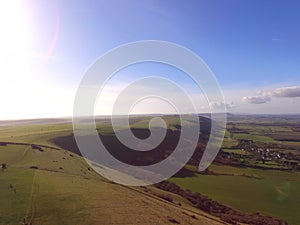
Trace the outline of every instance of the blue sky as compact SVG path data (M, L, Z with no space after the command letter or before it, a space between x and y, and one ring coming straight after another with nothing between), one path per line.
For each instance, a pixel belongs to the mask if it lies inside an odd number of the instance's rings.
M143 40L161 40L173 42L188 48L200 56L213 71L223 90L225 98L228 103L228 111L235 113L300 113L299 101L300 93L300 1L267 0L263 1L214 0L200 1L132 1L128 0L118 1L81 1L73 0L49 1L27 0L21 1L13 0L1 2L0 22L2 29L1 46L1 97L6 96L2 101L6 107L0 114L0 119L63 116L71 116L73 99L76 88L88 67L100 56L111 49L125 43ZM141 66L119 74L108 89L112 90L114 85L118 87L143 73L165 73L169 69L164 69L159 66ZM189 82L174 71L173 79L184 86L188 86ZM137 112L143 111L141 106Z

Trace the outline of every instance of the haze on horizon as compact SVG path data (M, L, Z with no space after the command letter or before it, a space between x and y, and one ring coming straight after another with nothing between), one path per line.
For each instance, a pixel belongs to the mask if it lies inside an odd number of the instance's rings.
M31 118L43 118L72 116L73 104L76 90L86 70L98 57L113 48L125 43L143 40L161 40L173 42L188 48L200 56L212 70L219 82L225 96L227 109L231 113L270 114L300 114L300 92L300 2L277 0L271 1L216 1L155 1L122 0L104 1L91 0L85 1L75 0L49 1L27 0L8 0L0 2L0 25L1 29L0 42L0 91L1 101L0 120ZM98 100L95 113L105 115L110 114L115 99L120 91L131 82L141 76L164 76L183 87L195 102L199 113L209 112L209 107L218 107L218 102L208 104L201 90L181 72L168 66L147 63L142 65L134 65L119 72L106 85ZM174 109L166 102L151 98L140 102L132 109L132 113L175 113ZM166 92L171 91L158 85L139 88L152 88Z

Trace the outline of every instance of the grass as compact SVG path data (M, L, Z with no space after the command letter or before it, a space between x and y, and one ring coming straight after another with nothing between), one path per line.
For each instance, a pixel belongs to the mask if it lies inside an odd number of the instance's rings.
M253 169L249 168L239 168L231 166L227 166L215 164L211 164L209 168L209 171L213 171L215 173L220 174L224 174L238 176L245 176L245 175L250 177L261 178Z
M5 163L9 165L15 163L17 160L22 158L22 155L25 150L27 147L28 146L16 145L8 145L6 146L0 146L0 164Z
M29 146L7 145L9 146L2 146L0 150L0 159L5 162L8 162L8 168L4 171L0 173L0 197L1 201L0 208L0 224L20 224L27 217L26 222L30 221L34 224L92 224L86 216L89 214L87 209L81 213L80 209L84 200L84 193L91 193L87 180L89 179L98 184L93 186L94 189L99 188L99 182L104 180L91 170L88 170L88 166L83 159L66 151L43 148L43 152L33 149ZM29 169L33 166L39 169Z
M236 139L245 140L250 140L264 142L274 142L276 141L272 138L267 136L256 135L248 134L235 134L232 136Z
M232 148L236 146L237 146L238 142L239 141L229 138L224 138L222 145L223 148Z
M266 161L264 164L263 161L259 160L261 161L256 161L251 163L254 164L259 167L263 169L288 169L285 166L273 161Z
M5 141L21 143L29 143L42 144L52 146L54 146L52 142L50 140L55 137L57 136L70 134L72 131L72 125L70 124L40 124L30 125L26 124L28 125L23 125L7 127L1 127L0 125L0 141Z
M250 153L244 150L238 149L222 149L223 152L231 153L239 155L249 155Z
M170 218L180 222L182 224L197 224L198 220L196 220L187 214L182 213L186 210L182 207L177 207L165 202L150 194L146 195L138 189L134 189L111 183L97 174L92 170L90 170L84 159L65 150L55 150L44 147L42 151L30 148L31 146L8 145L0 147L0 157L1 161L9 162L8 167L4 172L0 171L0 225L17 225L21 224L25 221L27 223L48 225L59 224L71 225L76 224L85 225L108 224L145 224L145 222L151 221L155 224L169 224ZM219 224L208 215L202 216L204 214L198 210L193 209L199 219L207 224ZM178 201L185 201L178 196ZM36 169L30 169L33 165Z
M83 192L91 193L91 185L82 178L72 175L58 172L37 170L36 172L35 181L34 181L38 188L35 188L32 204L32 208L35 208L29 213L34 213L33 220L32 219L33 224L82 224L92 224L88 217L88 211L85 204Z
M297 142L298 141L299 143L300 139L300 132L286 132L284 133L271 133L270 136L271 137L275 139L275 140L282 141L293 141Z
M197 175L196 177L176 178L169 179L183 188L193 190L191 191L199 192L236 209L248 212L260 212L264 214L284 219L293 224L300 224L300 216L297 211L300 207L299 197L300 199L300 178L299 174L280 171L238 168L234 167L213 165L210 169L215 172L233 174L236 176L221 175L217 176L213 175ZM238 176L244 174L259 177L262 179L257 179L240 176Z
M0 224L7 225L14 224L18 224L22 221L26 214L30 197L32 182L34 175L34 171L29 169L14 168L10 168L5 171L0 173L0 197L1 201L0 208ZM12 188L9 186L12 185Z
M163 205L158 201L143 195L129 188L103 181L98 181L94 179L81 179L77 176L49 171L42 171L38 170L36 176L36 182L39 186L39 191L35 197L35 205L36 209L33 224L78 224L82 225L99 224L144 224L150 221L154 224L169 224L168 219L171 217L183 223L197 224L197 221L191 221L194 219L185 217L180 210L174 207L169 208L168 205ZM216 224L212 221L208 220L206 224Z

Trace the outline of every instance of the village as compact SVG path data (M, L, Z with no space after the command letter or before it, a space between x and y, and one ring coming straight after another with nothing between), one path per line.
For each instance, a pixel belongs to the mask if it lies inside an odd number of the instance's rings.
M267 144L269 143L265 143L261 146L259 146L252 140L238 140L238 145L230 150L222 149L221 154L224 157L228 159L235 164L239 164L244 166L257 167L269 169L290 170L300 170L300 155L292 153L291 151L287 151L287 149L280 149L280 146L273 143Z

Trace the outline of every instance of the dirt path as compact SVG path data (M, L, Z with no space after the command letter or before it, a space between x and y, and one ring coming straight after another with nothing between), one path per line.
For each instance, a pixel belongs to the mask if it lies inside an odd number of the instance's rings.
M39 193L39 186L36 182L35 177L36 179L36 171L34 174L31 191L27 212L23 222L23 225L32 225L33 223L34 218L36 211L36 204L35 199L36 197Z
M20 159L24 158L24 157L28 151L31 147L30 144L29 146L25 148L23 154L22 153L22 158Z

